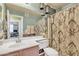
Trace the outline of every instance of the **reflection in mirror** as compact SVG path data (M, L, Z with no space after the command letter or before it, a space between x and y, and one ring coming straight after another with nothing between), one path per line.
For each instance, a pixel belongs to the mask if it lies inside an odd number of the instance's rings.
M0 3L0 40L3 39L3 24L2 13L2 5Z
M33 25L27 25L26 29L23 35L24 37L31 36L35 36L35 32L34 27Z
M18 37L19 33L19 26L18 22L10 22L10 37Z
M9 16L8 21L8 38L15 38L22 37L23 34L22 33L23 29L22 31L23 23L22 25L23 21L23 17L21 16L11 14L7 15Z

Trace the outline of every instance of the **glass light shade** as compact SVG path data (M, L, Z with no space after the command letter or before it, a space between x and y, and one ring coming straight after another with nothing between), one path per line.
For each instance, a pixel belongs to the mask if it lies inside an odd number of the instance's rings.
M47 5L46 4L45 10L45 14L49 14L49 9L51 8Z
M44 3L40 3L40 10L44 10Z
M43 13L41 13L41 16L45 16L45 14Z

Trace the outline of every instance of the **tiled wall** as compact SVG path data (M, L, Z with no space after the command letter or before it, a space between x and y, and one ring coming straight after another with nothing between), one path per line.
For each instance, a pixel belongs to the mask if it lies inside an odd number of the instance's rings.
M76 5L72 7L57 13L48 17L48 19L50 22L49 26L50 30L49 29L50 33L49 35L50 37L49 42L51 43L49 44L52 48L56 49L59 53L59 55L67 55L74 56L72 55L76 56L74 55L79 55L79 5Z

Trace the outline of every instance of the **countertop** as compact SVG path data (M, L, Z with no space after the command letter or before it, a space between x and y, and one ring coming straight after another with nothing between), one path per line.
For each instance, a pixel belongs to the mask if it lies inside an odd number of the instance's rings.
M12 45L8 46L6 43L3 47L0 47L0 55L2 55L7 54L11 52L20 50L26 48L28 48L39 45L38 43L33 40L22 40L21 43L16 43Z

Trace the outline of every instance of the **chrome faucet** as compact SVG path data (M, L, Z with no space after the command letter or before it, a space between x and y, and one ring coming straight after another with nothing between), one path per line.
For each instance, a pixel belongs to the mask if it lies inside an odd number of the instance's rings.
M17 38L16 43L20 43L21 41L20 36L18 36L18 40Z

